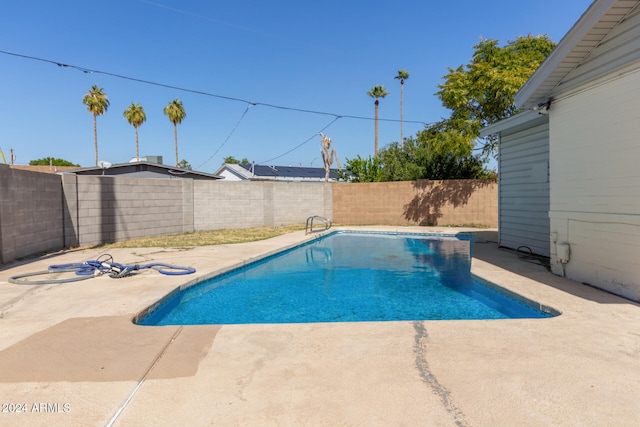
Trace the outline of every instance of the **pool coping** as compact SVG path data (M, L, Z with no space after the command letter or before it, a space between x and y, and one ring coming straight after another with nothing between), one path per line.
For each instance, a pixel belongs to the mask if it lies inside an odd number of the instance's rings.
M158 309L178 294L211 279L225 275L260 262L288 251L307 245L315 240L322 239L335 234L346 233L369 234L418 236L441 238L445 237L458 238L462 236L467 237L470 242L470 257L473 257L473 249L476 233L468 231L450 232L422 232L358 230L342 227L335 229L326 229L321 231L305 234L306 239L300 242L282 247L255 257L243 260L234 265L232 265L189 281L177 287L158 300L134 315L132 321L135 325L150 327L162 325L140 325L140 321ZM562 314L562 312L548 305L526 297L475 274L470 273L472 278L485 286L514 300L554 317ZM327 323L325 322L299 322L303 323ZM425 320L440 320L438 319L421 319ZM463 320L461 319L446 319L450 320ZM361 322L369 322L367 319Z

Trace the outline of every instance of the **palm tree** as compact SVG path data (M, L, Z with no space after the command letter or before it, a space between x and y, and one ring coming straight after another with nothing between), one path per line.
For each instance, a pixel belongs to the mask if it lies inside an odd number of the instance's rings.
M381 86L374 86L367 94L371 97L375 99L375 137L374 156L377 157L378 153L378 114L379 98L383 98L389 94L384 87L380 85Z
M132 102L130 106L124 111L123 115L127 120L135 129L136 145L135 157L138 161L139 159L138 128L142 124L146 121L146 115L143 108L140 104L136 104Z
M83 102L87 107L88 111L92 114L94 119L93 123L94 131L95 166L98 166L98 153L97 130L97 116L104 114L107 110L110 104L106 94L104 93L102 88L98 88L95 84L83 97Z
M409 77L409 73L405 70L398 70L398 75L394 78L400 80L401 87L400 94L400 139L399 143L401 148L403 144L403 97L404 83Z
M178 148L177 129L177 125L181 123L186 116L186 112L185 111L182 102L177 98L170 102L164 109L164 114L168 116L169 120L174 124L174 130L175 152L176 167L178 167L179 162L178 159Z

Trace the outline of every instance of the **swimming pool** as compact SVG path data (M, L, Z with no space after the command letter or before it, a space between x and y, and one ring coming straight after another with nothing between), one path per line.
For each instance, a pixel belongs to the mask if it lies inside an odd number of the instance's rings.
M521 298L513 298L497 287L485 284L471 275L470 266L473 247L473 234L439 235L338 231L213 278L168 296L137 321L141 325L169 325L340 322L373 321L532 318L552 317L551 312Z

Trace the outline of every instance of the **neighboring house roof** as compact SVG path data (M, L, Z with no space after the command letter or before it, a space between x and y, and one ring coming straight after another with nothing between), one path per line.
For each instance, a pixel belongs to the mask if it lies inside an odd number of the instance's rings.
M595 0L577 22L561 40L555 48L515 96L515 101L517 108L523 110L532 109L545 104L549 101L553 93L562 85L574 87L596 76L602 71L596 67L591 73L578 75L576 79L567 79L571 72L578 68L600 45L615 28L628 16L640 8L640 3L636 0ZM611 69L628 64L628 57L619 56L610 58L601 66ZM629 49L637 54L639 46L629 46Z
M232 181L246 180L252 178L252 173L243 167L239 164L233 164L225 163L221 168L216 171L216 175L222 176L225 180Z
M249 164L224 164L215 174L220 175L230 180L273 180L296 181L325 181L325 168L282 166L255 165ZM333 181L337 180L337 169L331 169L329 179Z
M98 166L94 167L77 168L72 170L61 172L66 173L80 175L94 175L117 176L125 175L138 178L179 178L202 179L214 179L212 180L222 179L222 177L208 173L184 169L151 162L141 161L139 162L134 162L112 165L107 168L102 168Z
M65 171L77 169L77 166L61 166L27 165L10 165L10 168L15 169L32 171L36 172L45 173L55 174L59 172L63 172Z

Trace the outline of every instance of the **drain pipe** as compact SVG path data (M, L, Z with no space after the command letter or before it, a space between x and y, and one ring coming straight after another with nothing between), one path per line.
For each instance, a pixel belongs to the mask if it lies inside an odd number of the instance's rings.
M557 244L556 251L557 255L557 259L560 264L562 268L562 277L566 277L565 265L569 262L570 258L570 246L568 242L564 242Z

